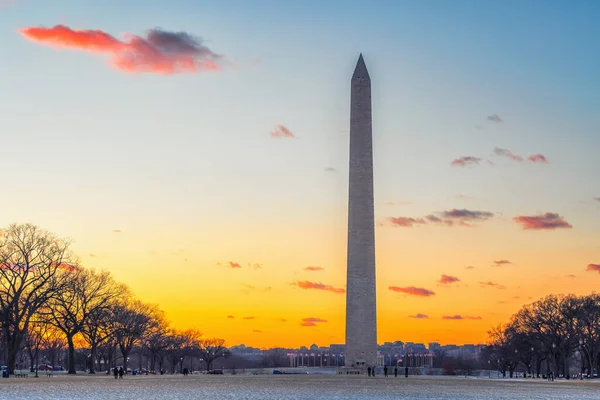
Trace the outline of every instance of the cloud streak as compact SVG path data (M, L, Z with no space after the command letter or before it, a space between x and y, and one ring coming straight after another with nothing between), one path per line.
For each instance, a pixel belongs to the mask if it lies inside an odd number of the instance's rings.
M514 154L510 151L506 149L498 148L500 147L495 147L493 151L495 155L510 159L510 160L518 162L522 162L524 161L523 157Z
M452 209L435 213L438 215L430 214L422 218L404 217L387 217L386 219L389 224L396 227L413 227L414 225L437 224L442 224L448 226L455 226L472 227L474 223L488 220L494 217L494 213L486 211L471 210L463 209Z
M229 261L227 265L231 268L233 269L242 268L240 264L236 262Z
M304 327L313 327L317 326L317 323L324 323L328 321L320 318L311 317L307 317L309 318L303 318L300 325Z
M482 288L483 287L494 287L498 289L505 289L506 287L497 283L490 281L486 281L488 282L479 282Z
M420 319L428 319L429 317L428 315L420 313L417 313L417 314L409 316L409 318Z
M477 165L481 162L481 158L479 158L471 156L464 156L454 160L449 164L454 167L464 167L473 165Z
M452 315L450 316L442 316L442 319L445 320L480 320L483 318L479 316L466 316L456 315Z
M559 229L572 228L572 225L565 221L559 214L555 213L546 212L545 214L534 216L518 216L513 218L514 221L520 224L523 229L528 230L550 230Z
M346 290L342 288L337 288L331 285L327 285L319 282L303 281L298 281L293 284L297 286L302 289L311 289L318 290L327 291L338 294L342 294L346 292Z
M320 271L324 270L324 268L319 266L308 266L303 269L306 271Z
M499 266L512 264L513 263L508 260L493 260L494 266Z
M412 286L408 287L389 286L388 289L391 291L399 293L403 293L409 295L421 297L429 297L435 295L435 293L434 292L424 288L420 288Z
M120 40L101 30L75 30L63 25L57 25L51 28L39 27L29 27L18 30L24 37L34 42L56 48L74 49L91 53L108 55L111 65L121 71L131 73L148 73L168 75L183 73L194 73L202 71L218 71L223 68L216 63L224 58L202 44L202 39L193 36L185 32L175 32L165 31L159 28L150 29L142 36L131 34L125 34L125 40Z
M270 133L272 138L295 138L296 136L286 127L282 125L278 124L277 124L273 130Z
M544 155L540 154L535 154L528 157L528 160L534 163L543 163L548 164L548 160L547 159Z
M496 114L494 114L489 116L488 115L487 120L498 123L502 122L502 121L501 117Z
M426 224L426 221L422 218L399 217L388 217L387 220L392 226L399 227L412 227L416 224Z

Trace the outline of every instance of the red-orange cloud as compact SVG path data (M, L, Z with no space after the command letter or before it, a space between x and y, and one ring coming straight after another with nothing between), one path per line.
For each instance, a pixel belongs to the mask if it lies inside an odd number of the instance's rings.
M404 293L410 295L423 297L427 297L435 295L436 294L432 291L422 288L418 288L413 286L407 287L406 287L389 286L388 289L395 292Z
M229 260L228 265L231 268L241 268L241 265L239 263L230 261Z
M460 279L456 277L443 274L442 273L439 283L444 284L449 284L457 282L461 281L460 280Z
M339 294L345 293L345 289L341 288L337 288L333 286L324 284L323 283L319 283L307 281L300 281L295 283L295 285L303 289L314 289L319 290L328 291Z
M228 315L227 318L229 319L233 319L236 318L232 315Z
M105 54L109 56L112 66L124 72L137 73L171 74L184 73L193 73L201 71L216 71L222 69L216 63L221 57L202 44L202 40L184 32L168 32L157 28L148 30L145 37L131 34L125 34L126 41L122 41L101 30L75 30L63 25L57 25L51 28L35 27L20 29L20 33L29 40L56 48L67 48L85 51L96 54Z
M276 138L295 138L295 135L286 127L282 125L278 124L275 127L275 129L271 131L271 137Z
M512 264L509 260L495 260L492 262L496 265L494 266L499 266L503 265Z
M413 227L414 224L423 224L427 223L421 218L414 219L416 218L402 217L388 217L387 219L393 226L398 227Z
M563 217L556 213L548 212L542 215L532 216L518 216L513 218L513 220L521 225L523 229L530 230L552 230L562 228L572 228L572 225L565 221Z
M308 318L303 318L302 321L300 325L304 327L311 327L318 326L315 324L319 323L323 323L328 321L320 318L310 317Z
M600 264L588 264L586 270L592 272L596 272L600 273Z
M320 271L324 270L324 268L319 266L308 266L303 269L306 271Z

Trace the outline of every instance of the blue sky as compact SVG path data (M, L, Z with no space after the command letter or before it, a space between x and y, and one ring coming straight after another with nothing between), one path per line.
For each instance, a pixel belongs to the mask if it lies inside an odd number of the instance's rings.
M299 261L311 246L337 245L344 240L348 140L349 82L359 52L363 53L373 82L374 132L377 210L379 219L391 216L419 217L440 209L465 208L494 211L509 221L513 216L557 212L575 226L570 240L528 237L532 247L564 246L565 257L576 248L599 257L599 203L592 198L600 195L600 132L600 46L600 3L593 1L374 1L59 1L27 0L0 8L0 127L5 194L0 202L0 222L30 221L77 240L77 250L83 254L105 252L107 259L98 265L114 269L119 277L128 280L118 263L136 264L140 254L157 248L196 247L212 260L223 255L210 253L212 240L228 240L238 253L257 245L267 252L292 252ZM74 50L58 50L26 40L17 29L35 26L51 27L61 23L73 29L99 29L121 39L124 33L140 35L154 27L202 36L207 47L230 60L230 67L220 72L176 75L127 74L110 67L105 57ZM492 155L495 145L525 157L539 153L548 157L549 165L519 164ZM496 227L476 245L491 250L499 240L520 248L523 238L504 239L510 228ZM449 162L464 155L493 160L496 167L452 168ZM399 241L398 230L381 230L382 252L392 252ZM277 123L288 127L298 139L272 139L269 133ZM133 233L119 245L102 233L114 230ZM387 208L385 202L412 201L410 208ZM322 259L344 264L341 255L325 254ZM454 196L461 194L474 198L468 204ZM500 123L486 119L495 113L503 119ZM452 238L438 246L453 246ZM295 227L289 236L278 234ZM265 256L277 263L283 258ZM293 243L307 243L295 249Z

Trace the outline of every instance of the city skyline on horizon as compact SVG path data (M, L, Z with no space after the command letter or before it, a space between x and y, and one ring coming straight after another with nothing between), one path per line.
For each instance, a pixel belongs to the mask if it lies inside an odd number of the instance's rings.
M293 347L301 343L344 343L348 152L349 84L358 54L363 51L373 83L378 344L400 337L412 342L483 343L488 329L504 321L522 305L551 293L590 293L600 278L600 188L595 172L599 170L600 84L593 69L600 57L594 45L600 33L591 16L600 9L595 2L523 2L519 7L495 3L383 1L368 10L356 11L345 1L282 3L265 0L250 6L244 2L174 1L171 5L156 1L107 2L103 5L32 1L0 6L0 33L3 43L0 78L5 150L1 163L6 173L0 212L0 226L27 221L74 241L73 248L85 266L108 270L146 302L158 304L176 328L199 328L204 334L259 347ZM139 11L133 19L123 9Z

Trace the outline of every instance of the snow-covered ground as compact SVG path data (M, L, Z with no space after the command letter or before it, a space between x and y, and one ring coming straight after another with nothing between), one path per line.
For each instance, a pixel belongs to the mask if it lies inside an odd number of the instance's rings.
M181 376L129 376L120 381L105 375L95 376L77 375L18 379L18 378L0 379L0 399L21 400L43 399L48 400L114 400L118 399L137 400L230 399L268 400L273 399L376 399L479 400L522 399L559 400L571 399L576 400L599 399L600 386L594 382L580 381L563 381L492 379L483 378L475 379L415 376L407 378L330 375L288 375L224 376L197 375L185 377Z

